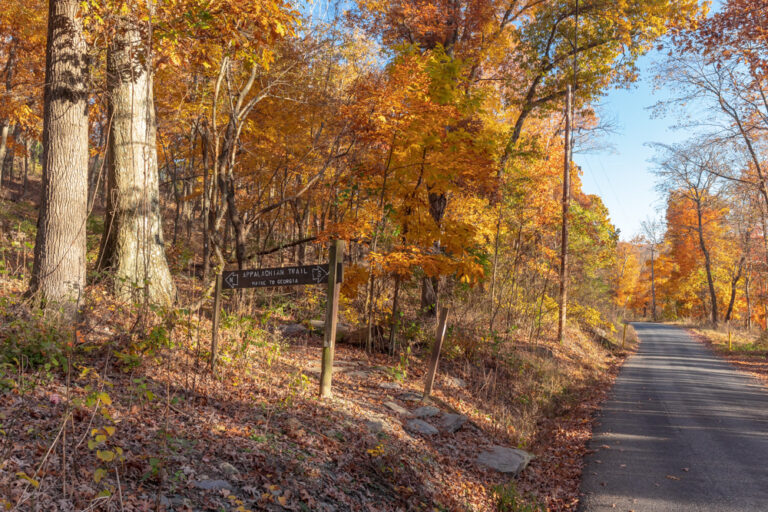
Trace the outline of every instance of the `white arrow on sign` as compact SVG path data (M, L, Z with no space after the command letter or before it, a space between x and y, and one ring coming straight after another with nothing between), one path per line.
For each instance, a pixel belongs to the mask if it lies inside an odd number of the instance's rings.
M317 266L312 269L312 276L313 280L317 283L321 283L328 274L329 272L321 266Z
M228 275L225 281L230 288L236 288L238 285L238 274L234 273Z

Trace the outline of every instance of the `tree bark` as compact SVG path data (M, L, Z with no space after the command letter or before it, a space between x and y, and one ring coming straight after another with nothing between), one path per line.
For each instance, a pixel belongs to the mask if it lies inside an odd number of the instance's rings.
M726 314L724 319L726 323L731 320L732 312L734 307L738 284L741 279L743 272L744 265L746 257L742 256L738 264L737 271L736 275L732 278L731 285L731 290L729 303Z
M154 304L170 305L174 300L175 289L164 252L156 142L156 128L150 48L138 22L127 18L121 18L107 54L107 85L109 114L112 124L108 137L108 185L106 221L98 268L114 270L114 288L117 295L124 299L137 299L137 291Z
M2 189L4 177L4 165L5 157L7 153L7 142L10 129L10 123L6 120L2 120L0 123L0 190Z
M14 177L13 169L14 171L15 151L14 146L8 146L6 142L6 150L2 162L2 174L6 179L9 186L12 182ZM18 143L19 137L21 133L21 126L17 124L14 127L12 134L15 143Z
M697 228L700 247L704 257L711 305L711 319L713 326L717 326L718 322L718 310L717 299L712 272L710 254L705 243L703 232L703 223L701 199L695 200L697 211L697 220L698 224Z
M746 315L745 326L747 330L751 330L752 326L752 309L750 288L751 280L751 270L749 266L745 276L744 293L745 291L746 309Z
M43 138L43 172L40 210L38 218L33 271L30 283L30 292L38 294L42 304L49 308L59 307L66 316L75 317L77 310L77 303L85 287L86 267L86 234L88 158L87 63L86 46L79 12L80 0L49 0L49 13L46 52L46 71L44 95Z
M31 156L31 149L32 147L30 138L28 134L24 138L25 149L24 164L24 171L22 183L19 195L19 200L23 200L26 195L28 184L28 178Z
M421 308L422 313L427 316L436 317L439 297L439 277L424 277L422 281ZM428 194L430 215L440 228L447 206L447 197L445 193L435 193L431 192ZM440 242L436 241L433 251L439 253L441 250Z

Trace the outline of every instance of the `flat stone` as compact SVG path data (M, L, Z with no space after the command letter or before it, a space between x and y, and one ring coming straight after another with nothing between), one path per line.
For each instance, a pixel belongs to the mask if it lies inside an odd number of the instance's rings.
M344 337L353 327L343 323L337 323L336 340L337 342L341 342ZM318 333L324 333L325 329L325 320L309 320L309 324L312 330Z
M412 414L417 418L425 418L437 416L440 412L439 408L432 406L423 406L414 410Z
M196 488L206 490L220 490L225 489L230 491L235 490L230 483L224 480L218 479L209 479L207 480L194 481L190 484Z
M389 401L384 403L385 406L394 412L401 415L409 417L412 415L407 409L392 401Z
M407 392L398 395L397 398L404 401L414 402L418 402L422 400L422 395L418 393L411 392Z
M385 425L383 421L377 420L366 420L364 423L370 432L377 434L385 430Z
M354 378L362 379L366 379L370 378L371 374L369 372L363 371L351 371L353 372L348 372L347 375Z
M225 474L229 476L237 475L240 471L231 464L227 462L222 462L219 466L220 471Z
M320 362L316 362L311 364L305 368L305 371L312 374L321 374L322 366ZM347 364L345 365L334 363L333 368L333 373L344 373L349 369Z
M399 383L395 382L387 382L379 384L379 387L384 389L397 390L401 389L401 385Z
M468 420L467 416L462 414L458 414L446 413L440 419L440 426L441 430L451 433L454 433L461 429Z
M450 386L458 388L463 389L467 387L467 382L462 379L457 377L449 376L445 376L444 379L446 383Z
M502 446L494 445L487 451L480 453L477 458L478 463L500 472L516 475L523 471L533 458L533 455L525 451Z
M283 337L300 337L306 335L309 331L304 325L300 324L290 324L286 325L279 326L279 331Z
M439 432L435 427L424 421L419 419L413 419L406 423L406 429L412 432L418 433L427 436L437 435Z

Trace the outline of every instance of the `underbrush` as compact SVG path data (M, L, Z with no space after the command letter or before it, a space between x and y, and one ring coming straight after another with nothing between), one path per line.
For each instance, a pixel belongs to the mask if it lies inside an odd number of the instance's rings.
M718 352L736 354L745 356L768 357L768 332L757 328L747 330L742 327L730 327L727 325L722 325L717 328L705 327L693 327L692 330L701 336L705 337Z
M472 427L433 442L406 434L400 427L371 434L364 425L367 418L382 418L383 403L399 392L421 392L434 334L434 321L418 317L417 290L404 294L396 354L366 353L359 344L337 346L337 361L353 365L367 377L357 382L342 372L334 374L334 400L317 400L321 337L309 320L323 318L324 296L321 289L264 290L225 294L215 375L211 373L211 301L199 301L204 285L182 271L193 263L186 241L170 251L182 305L167 310L116 301L103 284L90 284L83 298L81 323L64 325L38 312L22 299L32 258L31 245L13 243L14 232L32 241L35 227L19 222L2 240L4 264L0 278L0 505L54 507L57 499L80 509L162 510L173 497L177 508L262 509L288 504L297 510L313 510L343 502L383 504L384 509L537 511L568 509L574 505L579 467L574 438L583 443L594 398L585 394L608 384L611 370L633 344L633 330L628 328L626 348L620 343L623 325L607 323L594 309L575 307L564 345L554 341L551 305L534 321L489 334L483 312L462 310L454 304L433 398L442 409L466 415ZM539 453L558 444L553 456L534 461L534 476L517 485L473 465L477 448L494 444L508 445ZM240 482L237 492L197 495L192 482L215 479ZM360 326L359 304L344 300L340 321ZM306 333L290 339L281 335L280 327L291 323L308 328ZM90 225L89 261L94 261L100 224ZM385 315L375 321L388 334L389 318ZM7 219L18 219L15 212L0 212Z

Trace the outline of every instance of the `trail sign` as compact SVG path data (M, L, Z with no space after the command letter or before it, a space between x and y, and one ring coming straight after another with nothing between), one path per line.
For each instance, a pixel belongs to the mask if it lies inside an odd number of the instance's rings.
M330 245L330 260L328 264L231 271L225 271L217 275L214 297L211 349L211 372L215 374L217 354L218 330L220 319L222 290L245 289L245 288L327 284L327 306L320 381L320 397L331 397L331 384L336 333L338 317L340 285L343 280L343 264L344 242L335 239Z
M315 285L328 283L329 273L329 264L322 265L311 265L235 271L225 271L222 275L224 289L240 289L258 287L270 287L304 285ZM337 282L342 282L342 263L337 263Z

